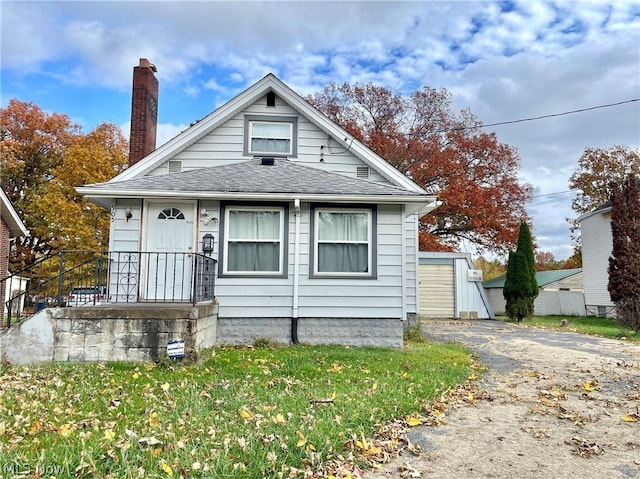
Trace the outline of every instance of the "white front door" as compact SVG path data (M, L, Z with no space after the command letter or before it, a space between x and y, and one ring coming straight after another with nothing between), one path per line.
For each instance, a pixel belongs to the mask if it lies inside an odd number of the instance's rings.
M149 253L145 266L147 270L147 283L143 287L142 297L147 300L177 302L189 301L191 297L192 282L192 272L194 229L194 214L195 204L182 202L164 202L162 203L149 203L148 208L147 224L146 249Z

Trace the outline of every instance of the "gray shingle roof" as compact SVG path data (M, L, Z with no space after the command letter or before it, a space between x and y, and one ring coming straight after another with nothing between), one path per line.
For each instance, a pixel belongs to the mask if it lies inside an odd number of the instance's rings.
M407 196L424 197L429 196L402 188L349 177L307 166L285 159L275 159L274 165L263 165L260 158L231 164L157 176L147 176L129 180L88 185L83 188L96 192L105 191L167 191L221 193L276 193L341 195L386 196Z
M554 270L544 271L540 271L536 272L536 280L539 287L545 286L554 282L562 280L582 272L582 268L577 268L573 269ZM503 288L506 280L506 275L502 275L493 279L483 282L484 288Z

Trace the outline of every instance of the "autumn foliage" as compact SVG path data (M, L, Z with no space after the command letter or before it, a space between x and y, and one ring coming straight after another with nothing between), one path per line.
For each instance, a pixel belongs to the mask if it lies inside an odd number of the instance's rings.
M609 201L613 192L612 185L622 182L631 174L640 175L640 149L617 145L606 148L586 148L578 161L578 167L571 176L569 182L570 189L576 191L576 195L572 202L572 208L578 216L590 212ZM572 230L575 241L579 232L579 223L575 220L571 220Z
M427 191L437 196L442 205L420 219L420 250L447 251L455 249L462 241L470 241L481 251L504 253L515 244L518 224L526 217L525 202L531 197L531 186L518 183L519 155L513 147L499 142L495 134L481 131L481 122L467 110L455 114L451 108L451 96L448 90L425 87L406 96L394 93L390 89L370 84L331 84L322 91L306 98L310 103Z
M83 134L79 126L71 122L68 116L55 113L49 114L44 112L35 104L14 99L0 112L0 147L2 154L0 161L0 185L16 209L30 232L30 236L17 239L11 252L11 269L15 272L32 263L40 256L65 249L97 250L106 247L108 241L109 213L78 195L74 187L84 184L107 181L123 169L127 162L128 143L118 128L111 124L101 124L88 134Z
M640 332L640 253L638 249L640 242L640 197L637 178L633 174L625 182L611 185L612 193L611 226L612 236L612 254L609 260L608 274L609 272L608 290L612 300L616 306L616 314L618 319L622 324Z

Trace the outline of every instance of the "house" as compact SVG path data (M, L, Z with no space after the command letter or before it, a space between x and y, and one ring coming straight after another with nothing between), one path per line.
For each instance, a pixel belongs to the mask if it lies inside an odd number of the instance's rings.
M402 347L403 321L418 314L418 217L435 208L437 200L310 105L274 75L269 74L159 148L131 156L129 168L110 181L77 188L87 198L111 211L110 253L166 254L160 259L139 262L144 278L137 283L137 301L167 301L171 298L189 296L198 279L193 264L177 259L175 255L206 257L216 260L215 297L218 307L216 343L243 343L266 337L279 342L330 343ZM134 96L132 106L132 145L150 143L134 134L134 120L153 125L157 104L156 68L143 58L134 70ZM119 284L111 275L108 288L108 301L120 301ZM136 87L136 70L140 71L144 87ZM155 139L154 127L139 130ZM136 100L136 91L144 95Z
M482 272L474 268L470 253L419 252L419 314L422 319L496 319L493 310L482 286Z
M25 226L3 190L0 188L0 280L9 276L8 264L9 260L10 239L20 236L26 236L28 232ZM12 296L13 289L20 289L24 286L22 277L13 281L11 280L0 282L0 298L3 304L3 314L6 314L6 303Z
M613 244L611 225L611 215L612 203L609 201L592 211L577 218L581 229L582 255L584 278L584 286L585 306L587 314L604 317L615 317L615 306L608 293L608 276L609 258L612 254Z
M584 274L581 268L574 269L542 271L536 273L536 279L539 289L539 293L534 302L534 315L560 315L585 316L585 306L583 282ZM503 296L503 290L506 274L484 282L483 284L490 302L496 314L504 315L506 302Z

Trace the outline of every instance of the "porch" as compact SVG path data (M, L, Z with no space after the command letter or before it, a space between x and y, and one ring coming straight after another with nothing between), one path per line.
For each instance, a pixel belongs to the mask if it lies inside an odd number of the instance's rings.
M197 253L138 252L131 251L119 252L63 251L54 255L43 257L31 265L0 280L6 294L2 326L9 327L46 308L63 308L97 306L115 306L143 304L147 306L160 303L196 306L200 303L212 301L215 297L216 259Z

